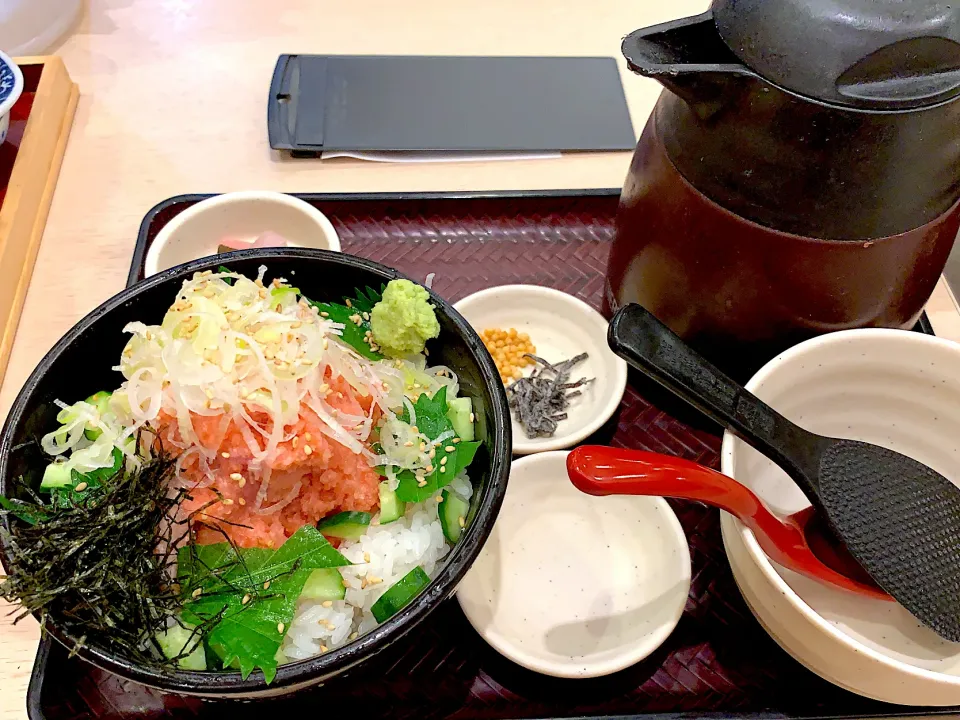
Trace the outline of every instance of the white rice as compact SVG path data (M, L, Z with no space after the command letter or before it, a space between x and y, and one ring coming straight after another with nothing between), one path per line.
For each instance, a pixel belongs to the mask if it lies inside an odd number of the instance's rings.
M345 599L324 607L322 602L311 600L300 601L282 647L282 653L289 660L305 659L342 645L351 640L354 633L364 634L378 625L370 609L380 596L419 564L430 578L451 547L444 537L438 515L438 503L435 495L422 503L408 504L405 515L397 521L380 526L376 517L360 540L343 542L338 550L354 564L340 569L346 588ZM464 473L447 486L468 501L473 493L472 485ZM362 585L365 578L380 579L372 584Z

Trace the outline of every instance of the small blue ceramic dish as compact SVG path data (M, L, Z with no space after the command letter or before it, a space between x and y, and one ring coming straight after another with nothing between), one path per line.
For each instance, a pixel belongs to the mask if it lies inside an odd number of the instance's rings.
M22 72L10 57L0 51L0 145L5 141L9 125L10 110L19 98L23 90L24 82Z

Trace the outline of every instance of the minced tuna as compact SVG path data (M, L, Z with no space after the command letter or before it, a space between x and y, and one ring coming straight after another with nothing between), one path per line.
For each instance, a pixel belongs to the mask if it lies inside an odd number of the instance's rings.
M232 421L220 438L220 416L192 416L194 429L204 447L216 451L216 459L209 464L215 480L211 486L191 490L191 500L184 503L183 512L188 515L209 504L196 518L197 540L201 543L223 542L223 534L206 526L222 519L229 522L229 537L240 547L278 547L302 525L313 524L331 513L350 510L371 512L377 510L379 477L362 455L356 454L322 432L320 419L307 406L302 406L298 423L285 429L291 438L279 445L275 458L269 465L269 479L263 494L264 471L251 469L252 453L239 430ZM342 379L330 381L331 389L326 402L345 413L358 414L369 410L369 397L361 397ZM195 457L183 463L182 479L203 485L206 478ZM161 428L161 436L172 430L168 416Z

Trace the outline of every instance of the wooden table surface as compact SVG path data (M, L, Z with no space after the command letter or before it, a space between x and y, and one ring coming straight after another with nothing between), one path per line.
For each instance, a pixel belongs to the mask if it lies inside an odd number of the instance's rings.
M82 94L7 374L0 389L0 413L4 414L25 378L45 352L81 316L123 287L140 220L152 205L174 194L259 189L306 191L477 190L614 187L622 184L630 153L580 154L553 160L471 163L391 165L345 160L323 162L282 158L268 148L264 108L274 62L280 53L492 55L601 55L618 57L635 129L639 134L660 90L655 82L630 75L619 53L620 38L632 29L705 10L708 0L522 0L364 0L350 3L313 0L89 0L82 20L57 50ZM37 624L30 619L12 627L0 600L0 720L25 718L25 693L38 638ZM938 334L960 339L960 315L942 283L928 308Z

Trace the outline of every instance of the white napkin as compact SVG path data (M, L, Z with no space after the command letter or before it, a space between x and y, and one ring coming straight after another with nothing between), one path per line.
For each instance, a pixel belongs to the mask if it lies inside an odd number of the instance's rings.
M418 163L445 162L464 162L557 159L561 157L561 152L538 152L534 153L520 152L495 152L491 153L426 151L325 151L321 153L321 159L329 159L345 157L375 162Z

